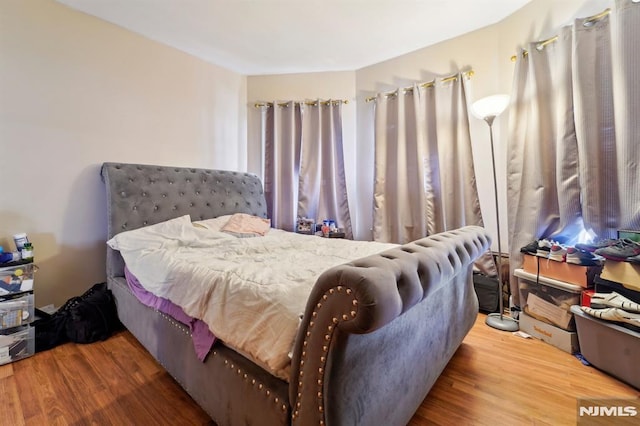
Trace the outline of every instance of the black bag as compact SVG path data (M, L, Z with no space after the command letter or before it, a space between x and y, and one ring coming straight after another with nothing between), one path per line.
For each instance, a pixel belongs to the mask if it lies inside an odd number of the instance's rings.
M36 331L35 336L36 352L53 348L58 345L69 341L77 343L90 343L108 338L113 332L119 330L122 326L118 318L115 301L111 292L107 287L106 283L98 283L93 286L81 296L71 298L57 311L49 317L35 322Z
M499 311L499 296L500 286L497 277L490 277L479 272L473 272L473 281L475 290L479 303L479 310L486 313L494 313Z
M81 296L71 299L71 304L68 309L69 317L65 324L66 328L66 334L70 341L77 343L91 343L100 340L104 340L111 336L113 332L120 328L121 324L118 317L114 298L106 283L98 283Z

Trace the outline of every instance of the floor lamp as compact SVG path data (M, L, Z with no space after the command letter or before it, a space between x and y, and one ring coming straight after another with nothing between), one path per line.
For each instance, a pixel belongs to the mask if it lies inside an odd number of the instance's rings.
M519 328L518 322L514 319L504 315L504 307L501 272L502 270L502 257L499 214L497 182L494 146L493 131L492 126L495 118L503 112L509 103L509 95L493 95L481 99L473 103L472 108L474 115L484 120L489 125L491 149L493 172L495 207L497 230L498 253L497 260L497 274L499 285L499 312L489 314L486 319L486 324L494 328L505 331L517 331Z

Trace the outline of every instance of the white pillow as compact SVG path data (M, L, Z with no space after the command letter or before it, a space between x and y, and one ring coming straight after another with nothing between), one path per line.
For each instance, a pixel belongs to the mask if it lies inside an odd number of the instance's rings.
M191 224L191 219L189 215L185 215L180 217L148 226L128 231L121 232L106 242L112 249L121 251L132 250L136 250L144 248L159 248L169 240L184 239L192 239L197 238L195 233Z

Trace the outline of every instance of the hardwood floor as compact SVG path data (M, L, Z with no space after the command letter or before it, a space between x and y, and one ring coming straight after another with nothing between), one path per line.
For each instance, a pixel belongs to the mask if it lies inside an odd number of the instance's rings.
M87 345L66 344L15 363L0 366L0 425L213 425L208 417L173 380L146 352L128 332L120 332L106 341ZM474 327L411 421L411 426L424 425L571 425L576 423L576 397L639 397L640 392L593 368L582 365L577 358L538 340L521 338L489 327L484 324L485 315L480 314Z

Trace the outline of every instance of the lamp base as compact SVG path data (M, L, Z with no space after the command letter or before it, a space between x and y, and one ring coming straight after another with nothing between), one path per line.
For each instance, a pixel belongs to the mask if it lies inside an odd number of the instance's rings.
M493 314L488 314L485 322L488 326L504 331L510 331L514 332L519 330L519 326L518 322L514 319L510 317L503 315L501 317L500 313L491 313Z

